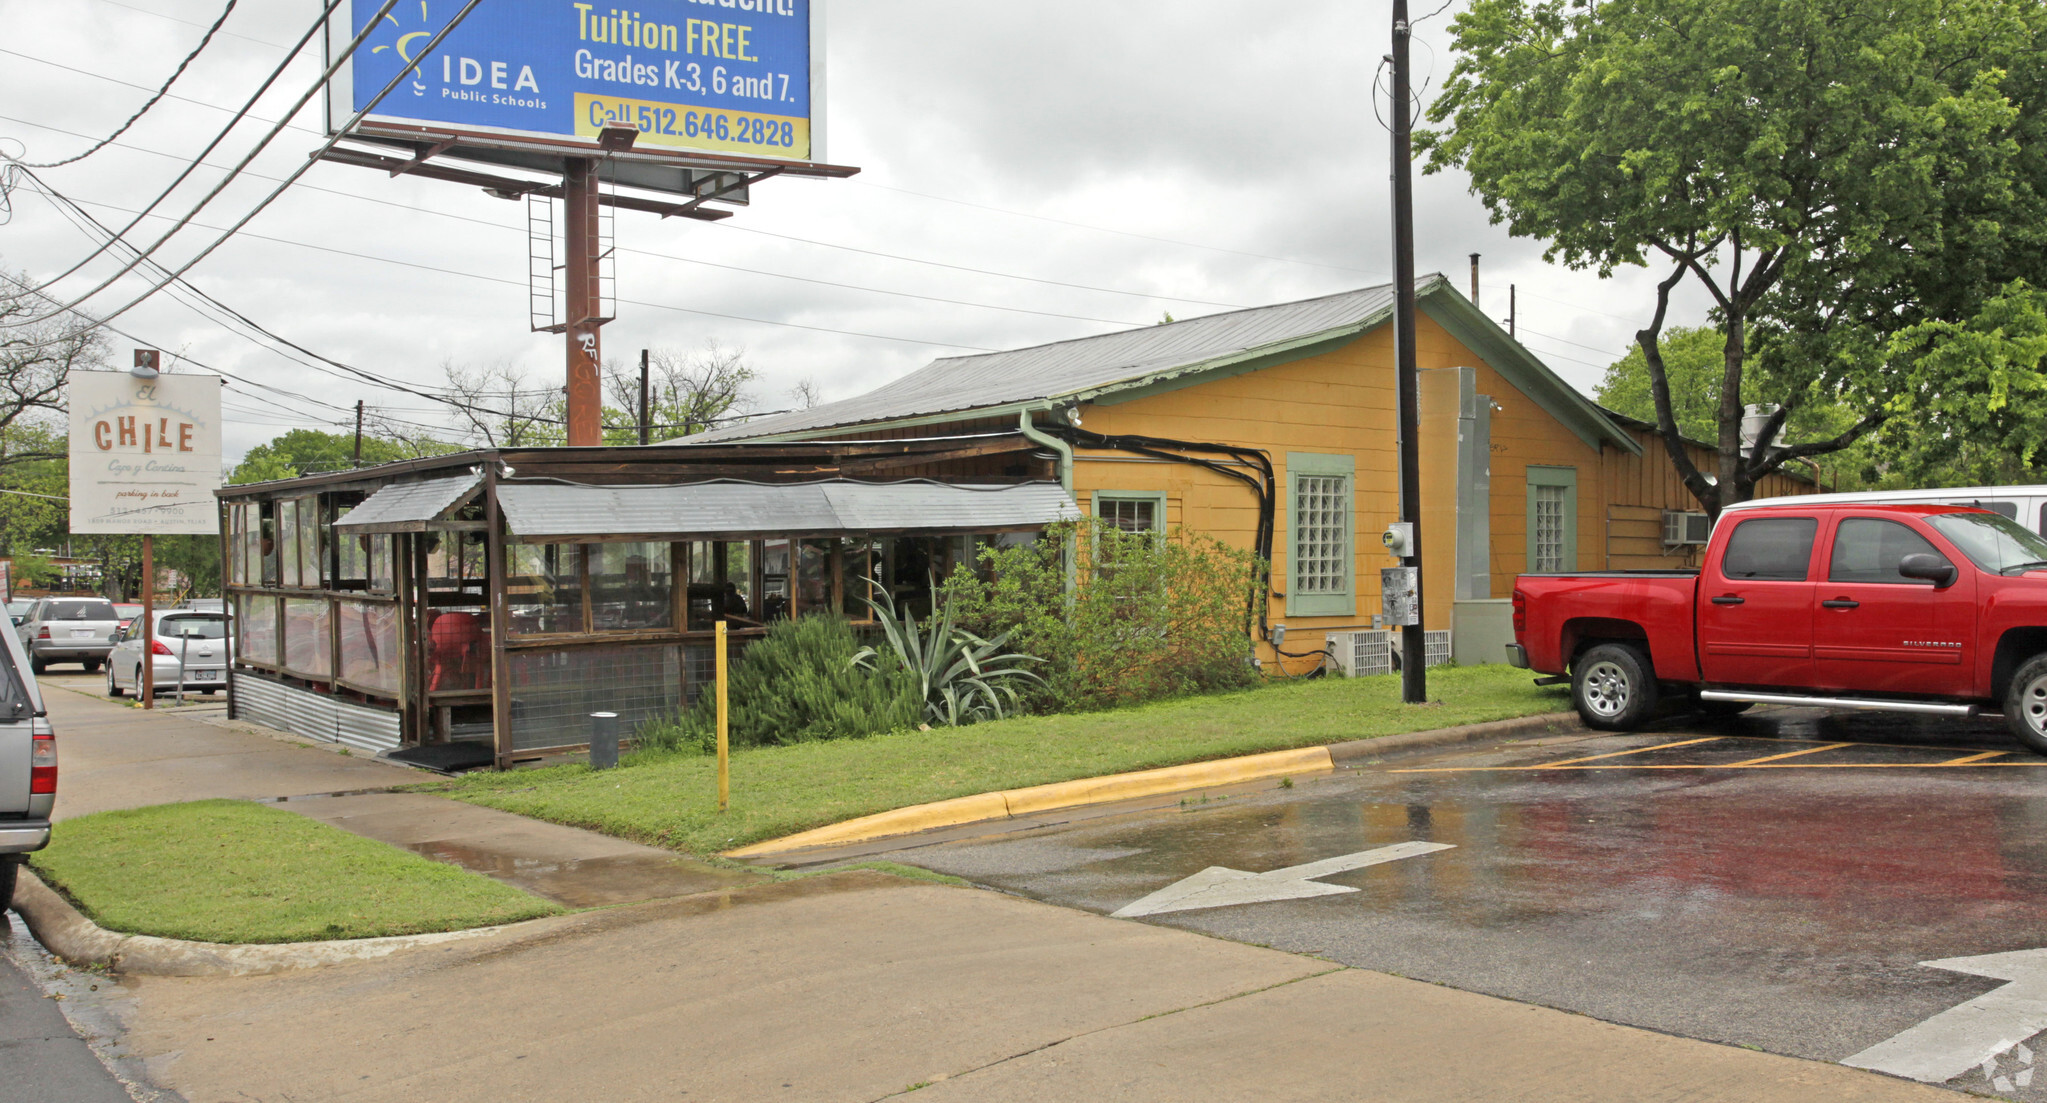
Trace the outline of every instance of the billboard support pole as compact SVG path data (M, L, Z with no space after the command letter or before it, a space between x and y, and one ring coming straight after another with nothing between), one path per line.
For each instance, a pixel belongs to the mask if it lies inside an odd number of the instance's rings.
M153 672L155 656L153 652L154 574L153 536L146 534L142 536L142 603L141 666L142 674L138 687L143 709L153 709L155 681Z
M574 447L602 445L599 329L602 324L600 276L600 193L596 158L567 158L564 165L565 264L567 361L567 445Z

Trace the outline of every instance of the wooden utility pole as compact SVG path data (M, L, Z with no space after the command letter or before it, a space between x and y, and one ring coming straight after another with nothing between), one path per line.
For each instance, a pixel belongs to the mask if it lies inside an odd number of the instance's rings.
M644 445L650 444L651 425L650 420L650 367L649 350L642 348L640 360L640 373L638 399L639 444Z
M1414 623L1401 626L1402 700L1411 705L1426 702L1426 655L1421 548L1421 494L1418 457L1419 415L1418 376L1415 319L1416 304L1411 159L1412 97L1410 87L1410 28L1407 0L1394 0L1392 19L1392 182L1395 294L1394 314L1399 436L1400 517L1409 527L1410 535L1402 565L1413 569Z
M355 421L354 442L352 458L352 467L361 467L361 459L363 432L364 400L358 400L355 409Z
M601 427L600 332L602 313L600 269L600 192L598 184L598 160L590 158L568 158L564 167L565 264L567 360L567 444L573 447L602 445Z
M138 687L144 709L153 709L155 681L154 676L154 577L153 536L145 534L142 538L142 580L141 591L142 607L141 661L142 676Z

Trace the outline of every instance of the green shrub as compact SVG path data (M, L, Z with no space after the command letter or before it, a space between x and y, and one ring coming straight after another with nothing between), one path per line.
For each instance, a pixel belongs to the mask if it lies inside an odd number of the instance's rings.
M1034 544L983 550L983 571L956 570L943 589L962 627L990 639L1007 633L1012 649L1044 658L1043 683L1031 696L1030 705L1043 712L1110 707L1181 694L1242 687L1257 680L1250 663L1252 602L1262 576L1258 557L1202 534L1130 534L1094 519L1052 528ZM1075 586L1067 593L1069 545Z
M867 669L853 665L860 645L846 619L835 615L778 621L734 659L728 671L729 741L733 747L778 745L863 736L916 727L924 710L917 684L898 662L886 661ZM633 735L638 749L662 752L686 749L712 750L715 744L715 694L708 685L690 708L642 724Z
M1042 682L1026 665L1042 662L1037 657L1004 650L1008 632L989 640L956 625L952 599L942 594L938 608L921 628L909 610L898 610L892 595L883 590L881 602L863 598L877 616L891 653L865 646L854 656L855 665L874 670L890 663L908 672L924 705L925 720L936 726L959 726L987 719L1000 720L1023 709L1020 689Z

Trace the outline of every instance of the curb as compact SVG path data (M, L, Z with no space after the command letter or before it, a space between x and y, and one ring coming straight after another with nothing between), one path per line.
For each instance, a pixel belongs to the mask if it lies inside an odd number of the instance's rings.
M819 847L848 844L977 822L1001 820L1048 811L1219 786L1267 778L1331 771L1344 764L1380 757L1386 753L1533 734L1565 734L1586 732L1575 713L1552 713L1162 768L962 797L883 812L722 852L723 857L744 859Z
M122 974L183 977L252 976L381 958L402 950L495 934L507 928L498 926L451 932L336 941L271 944L222 944L116 933L97 926L25 867L19 870L13 905L37 940L53 955L75 966L102 967Z

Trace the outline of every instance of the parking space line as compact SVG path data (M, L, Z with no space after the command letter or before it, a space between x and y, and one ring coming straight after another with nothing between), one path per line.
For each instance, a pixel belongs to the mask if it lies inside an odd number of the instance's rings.
M1748 767L1790 758L1822 752L1843 747L1857 745L1845 742L1836 742L1807 748L1728 764L1731 767Z
M1546 769L1566 766L1587 762L1709 742L1724 738L1715 736L1697 738L1658 745L1565 760L1559 762L1521 767L1510 767L1516 769Z
M1934 764L1940 766L1958 766L1977 762L1996 757L2010 754L2010 751L1989 751L1958 758Z

